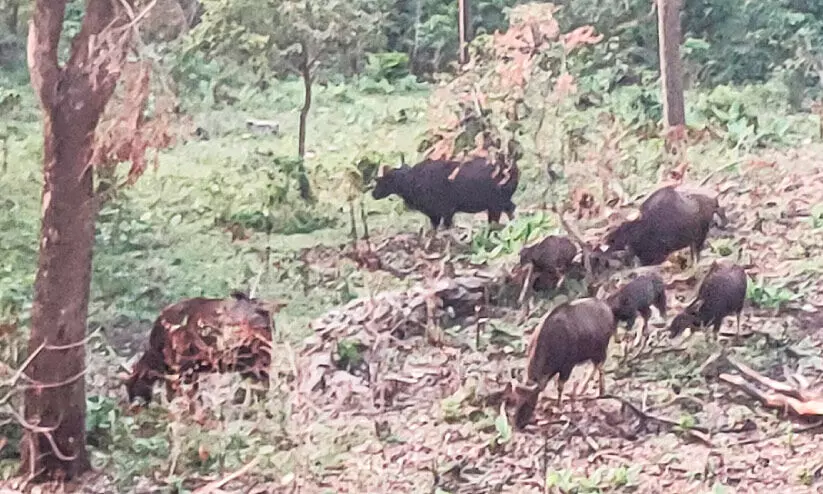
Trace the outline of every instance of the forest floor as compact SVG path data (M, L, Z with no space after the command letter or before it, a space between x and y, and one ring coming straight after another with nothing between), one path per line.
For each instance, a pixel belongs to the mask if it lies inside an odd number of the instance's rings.
M511 304L501 304L487 325L446 329L435 346L425 335L376 340L375 334L389 334L391 328L369 313L365 299L352 301L341 313L374 323L337 327L348 339L374 343L362 356L380 373L369 377L323 367L331 348L310 337L305 346L280 342L275 351L280 378L277 403L246 410L244 420L254 422L270 457L268 468L258 470L260 459L213 492L373 492L523 492L575 492L702 493L823 492L823 457L818 450L823 421L804 421L762 407L745 394L717 380L718 372L736 373L725 361L703 366L719 350L700 332L671 342L667 337L653 338L650 351L621 362L622 347L613 343L607 369L607 396L597 400L593 384L557 409L552 385L543 394L533 424L517 433L500 414L501 389L524 368L524 342L549 306L550 300L538 300L528 316ZM733 342L734 317L725 322L721 342L729 348L729 357L781 382L796 373L815 383L823 373L822 347L823 295L820 278L823 258L823 166L816 157L823 154L823 146L813 145L781 153L771 152L746 160L735 177L716 175L710 185L720 190L731 222L725 230L713 230L700 272L723 254L734 256L740 246L749 275L768 281L753 289L762 308L746 307L741 341ZM400 235L376 252L384 263L401 266L418 259L422 287L436 284L443 257L423 250L417 235ZM662 265L673 313L691 297L697 282L673 262ZM304 253L314 269L333 270L350 259L338 249L320 246ZM196 418L207 428L227 428L244 413L211 410ZM170 478L162 472L138 482L133 492L154 492ZM119 394L117 378L92 380L92 394ZM104 376L113 363L101 354L93 354L90 375ZM230 474L182 478L181 485L192 489ZM202 460L217 446L204 434L194 436ZM95 475L82 491L111 492L104 476ZM478 267L459 261L454 264L458 275L478 272ZM132 353L131 342L111 340L117 352ZM588 369L579 367L566 389L571 390ZM660 331L663 322L655 314L652 326ZM327 325L314 323L330 339ZM211 394L212 405L225 399ZM172 405L168 412L184 420ZM374 246L391 239L374 238Z
M294 111L283 117L283 136L266 140L232 131L243 126L240 113L208 114L214 140L181 146L161 155L161 165L103 209L98 224L88 351L88 432L94 472L64 488L80 492L385 493L582 492L823 492L823 456L817 447L823 421L804 421L764 407L717 377L738 374L730 362L740 362L769 377L798 387L807 381L810 395L823 374L823 286L823 163L820 143L748 156L733 170L715 171L706 186L719 191L730 221L726 229L713 229L696 277L682 268L684 255L678 253L660 268L667 283L671 316L691 299L701 274L718 258L736 259L739 248L751 279L740 341L733 342L734 318L727 318L721 340L728 348L728 360L715 360L718 348L700 332L673 340L655 334L646 353L623 360L621 346L612 343L606 369L607 397L596 398L594 383L557 409L551 384L543 394L532 425L514 432L501 408L506 384L522 377L527 340L543 314L579 289L570 282L555 293L536 296L527 312L513 301L519 289L506 275L515 263L516 250L482 266L471 262L485 217L458 216L456 229L425 249L417 230L427 222L419 213L398 211L398 201L369 201L372 250L351 247L337 172L360 151L354 143L371 139L413 156L426 109L425 93L370 96L347 107L319 89L310 132L324 144L311 149L309 163L323 200L335 199L339 210L324 213L309 230L303 217L295 231L234 241L217 220L259 210L267 199L260 173L272 152L292 143ZM155 316L165 303L197 295L220 296L255 279L267 246L272 246L271 270L259 285L259 296L289 302L276 319L273 385L267 400L235 406L236 376L213 376L202 387L202 407L191 415L181 398L139 411L126 407L119 369L132 365ZM11 149L10 174L0 178L9 207L1 222L7 265L26 266L3 279L19 293L28 293L33 277L39 205L38 134ZM553 214L540 211L541 170L528 169L517 197L519 222ZM442 317L444 308L429 305L445 292L478 313L453 319L427 316L431 309ZM625 181L637 180L643 193L655 189L636 169ZM0 472L8 478L17 460L3 455ZM605 228L582 229L584 238L595 243ZM583 365L574 371L568 394L589 368ZM276 100L269 108L296 108L293 102ZM297 216L305 211L287 204L279 210ZM627 280L625 270L615 273L610 284ZM448 285L451 269L465 285ZM655 314L651 326L660 331L665 323ZM17 489L19 478L0 489ZM700 177L713 168L701 162ZM474 299L478 287L488 298ZM451 322L433 328L433 319Z

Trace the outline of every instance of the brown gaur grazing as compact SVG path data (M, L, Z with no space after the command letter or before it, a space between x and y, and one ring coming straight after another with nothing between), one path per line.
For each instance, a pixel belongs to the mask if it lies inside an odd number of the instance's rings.
M688 328L702 328L708 326L713 326L713 338L717 339L719 330L725 317L732 314L736 314L737 330L737 336L740 332L740 318L744 305L747 289L748 280L745 270L737 264L720 264L715 261L699 287L697 297L685 309L674 318L669 328L671 337L676 337Z
M641 206L640 218L624 222L606 236L604 243L608 246L606 253L629 249L644 266L661 264L673 252L689 246L693 267L700 259L700 254L716 214L725 219L725 213L719 205L716 198L692 192L678 192L672 185L657 190L648 197Z
M562 394L564 386L576 365L591 361L594 367L582 384L586 385L596 371L599 375L599 391L601 395L605 393L605 380L603 365L606 361L609 342L616 329L616 322L611 310L605 302L594 298L584 298L558 306L546 316L532 336L529 345L529 357L526 371L527 385L518 385L515 389L515 400L514 423L518 429L524 428L530 420L536 407L539 395L553 377L557 374L558 406L562 405Z
M651 306L656 307L662 317L665 318L667 309L665 286L663 279L657 273L651 273L638 276L622 287L615 293L609 296L606 301L613 313L617 322L625 322L628 329L632 329L639 314L643 319L643 328L635 335L634 346L637 346L643 336L647 334L648 323L651 316Z
M151 402L154 384L159 380L166 380L167 399L172 399L178 386L177 377L197 390L197 374L216 372L240 372L243 377L250 377L268 387L273 322L272 316L283 304L268 304L256 299L250 299L244 293L236 292L226 299L198 298L187 299L165 307L153 325L149 339L149 347L133 367L131 374L124 382L129 403L140 397L147 404Z
M577 247L568 237L562 236L550 235L539 242L529 246L523 247L520 251L520 266L531 264L533 277L532 288L536 290L550 290L556 288L562 277L571 265L578 251Z

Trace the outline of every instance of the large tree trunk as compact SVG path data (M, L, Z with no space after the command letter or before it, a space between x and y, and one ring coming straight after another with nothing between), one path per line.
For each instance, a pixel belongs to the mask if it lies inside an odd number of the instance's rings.
M44 343L68 349L62 350L44 350L30 365L27 374L33 381L41 383L67 383L56 387L28 389L25 396L27 420L49 428L57 427L52 433L56 448L52 446L47 434L30 434L24 439L23 470L26 474L43 469L47 472L64 472L69 479L89 468L85 440L85 381L83 374L85 359L84 343L91 271L95 211L91 169L86 166L90 156L91 142L84 130L74 126L59 108L53 116L46 116L44 126L44 179L40 255L36 280L29 353L33 353Z
M304 83L304 104L300 111L299 120L298 153L300 159L299 168L299 189L301 198L305 201L312 201L312 194L310 184L305 167L307 121L312 101L312 79L310 63L308 59L309 56L304 46L304 60L300 70L302 79Z
M67 480L89 469L85 437L85 340L94 237L95 204L93 190L93 171L89 164L96 125L113 91L125 58L131 31L122 28L128 20L118 3L107 0L88 0L82 29L73 42L70 60L63 68L57 64L57 50L67 0L37 0L28 39L28 58L32 84L43 110L44 153L44 176L40 252L32 313L29 354L38 352L25 373L31 382L25 393L26 432L21 445L21 473L37 480Z
M682 66L680 58L680 45L681 37L680 20L681 0L657 0L658 16L659 51L665 126L670 127L685 125L685 120Z

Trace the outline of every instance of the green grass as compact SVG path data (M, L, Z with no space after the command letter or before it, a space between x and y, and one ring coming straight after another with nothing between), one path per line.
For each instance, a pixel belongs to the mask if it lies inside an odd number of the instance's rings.
M256 233L247 241L231 243L230 235L214 224L222 208L263 211L269 185L258 172L276 168L271 157L296 155L297 115L300 99L293 84L286 83L271 92L290 96L290 105L269 95L260 95L240 107L193 115L196 122L210 130L211 141L190 140L161 155L158 169L150 169L133 187L127 188L101 210L97 229L90 320L104 323L118 316L151 320L163 304L191 296L223 296L229 289L248 288L263 266L262 257L267 241L266 234ZM310 214L329 217L336 226L302 234L289 235L273 234L268 241L274 251L273 260L292 258L300 249L323 243L335 245L346 242L348 230L346 203L337 174L359 154L369 149L414 155L417 137L425 128L426 91L388 95L358 95L357 104L340 102L339 90L318 88L309 124L307 166L320 201ZM41 186L38 123L21 114L25 137L11 141L8 173L0 178L0 187L5 192L4 203L10 205L0 213L0 223L5 233L0 239L3 252L2 267L3 300L12 296L27 305L36 266L39 200ZM288 300L282 324L302 335L308 320L336 302L334 294L321 289L305 295L294 289L301 281L272 269L270 278L261 280L259 294ZM280 136L254 136L245 132L245 118L274 118L282 124ZM415 215L391 215L375 218L372 228L378 231L399 220L414 225L419 219ZM393 203L368 199L368 208L389 212ZM291 199L272 215L287 216L298 201ZM410 118L404 124L385 123L403 109ZM242 106L257 107L256 112L242 110ZM273 111L261 111L270 101ZM24 86L28 105L33 103Z

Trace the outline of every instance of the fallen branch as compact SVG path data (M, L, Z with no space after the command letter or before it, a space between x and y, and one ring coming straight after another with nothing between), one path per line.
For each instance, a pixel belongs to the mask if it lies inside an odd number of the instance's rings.
M222 479L211 482L193 491L193 494L209 494L219 489L229 482L245 474L259 462L261 456L257 456L244 466Z
M744 364L737 361L730 357L727 358L728 363L742 374L752 380L779 393L784 394L801 401L806 402L821 399L820 395L811 394L801 389L797 389L785 383L780 382L767 377L760 374Z
M790 411L797 415L805 417L823 416L823 397L804 401L775 390L765 391L761 390L746 380L741 375L721 374L718 379L740 390L759 401L767 408L780 409L786 413Z
M680 422L667 417L660 416L649 413L625 399L615 395L608 395L592 398L597 400L608 399L616 400L628 408L643 420L656 422L671 428L677 427L681 426ZM695 425L689 428L684 430L684 432L689 433L692 431L696 431L707 435L709 431L706 427ZM697 438L704 440L701 436Z

